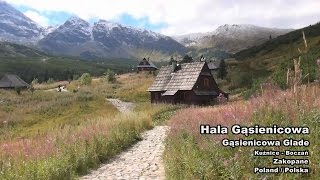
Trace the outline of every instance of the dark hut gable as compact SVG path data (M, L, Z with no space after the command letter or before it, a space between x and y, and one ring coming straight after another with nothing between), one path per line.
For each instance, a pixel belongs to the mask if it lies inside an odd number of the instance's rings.
M139 64L140 66L143 65L150 65L149 61L148 61L144 58Z
M207 65L204 65L202 70L194 87L194 90L200 89L203 90L214 91L218 89L217 83L215 81L210 71L210 70Z
M158 69L151 61L147 60L146 60L144 57L142 61L141 61L137 67L138 71L154 71Z

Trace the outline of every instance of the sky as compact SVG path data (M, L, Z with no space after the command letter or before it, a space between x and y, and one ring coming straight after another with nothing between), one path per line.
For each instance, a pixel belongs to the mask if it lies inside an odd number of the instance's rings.
M316 23L320 21L320 0L4 0L22 12L31 19L43 26L62 24L71 16L77 16L91 23L95 22L100 19L103 19L120 23L124 25L147 29L167 35L178 35L202 32L209 32L214 30L221 25L228 24L251 24L265 27L278 28L292 28L296 29Z

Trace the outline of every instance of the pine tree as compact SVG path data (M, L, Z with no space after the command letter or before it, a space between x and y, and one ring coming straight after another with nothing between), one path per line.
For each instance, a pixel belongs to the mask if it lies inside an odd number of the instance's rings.
M184 63L189 63L193 62L193 58L187 55L186 54L181 62L181 64Z
M227 67L225 62L223 58L220 62L219 67L218 74L218 78L223 79L226 77L227 73L227 68L226 70Z

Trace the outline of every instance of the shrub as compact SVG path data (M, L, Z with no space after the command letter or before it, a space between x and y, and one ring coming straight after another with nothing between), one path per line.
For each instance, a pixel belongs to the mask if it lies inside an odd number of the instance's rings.
M86 73L82 74L82 75L79 80L82 85L90 85L92 81L92 78L90 74L89 73Z
M235 71L237 72L234 72L231 78L231 85L229 89L232 90L234 89L246 87L247 88L251 87L252 83L252 74L248 72L239 71Z
M251 96L261 93L261 86L264 82L264 79L262 78L257 78L259 79L254 79L251 85L251 88L246 91L245 91L241 94L245 99L249 99Z
M22 94L21 93L21 88L19 87L15 87L15 90L18 95Z
M35 90L35 89L32 84L29 89L29 91L33 94Z
M54 83L54 79L53 78L49 78L47 81L48 84L50 84Z
M40 83L39 82L37 78L34 78L32 82L30 83L33 85Z
M106 78L108 82L114 82L115 80L115 74L112 70L108 69L106 74Z
M74 74L76 75L73 75L73 80L78 80L79 79L79 75L78 74Z

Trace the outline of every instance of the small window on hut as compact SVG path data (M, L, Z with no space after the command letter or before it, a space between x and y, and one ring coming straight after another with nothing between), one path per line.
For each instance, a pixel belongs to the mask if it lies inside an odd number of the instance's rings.
M209 79L208 78L204 78L204 87L209 87Z

